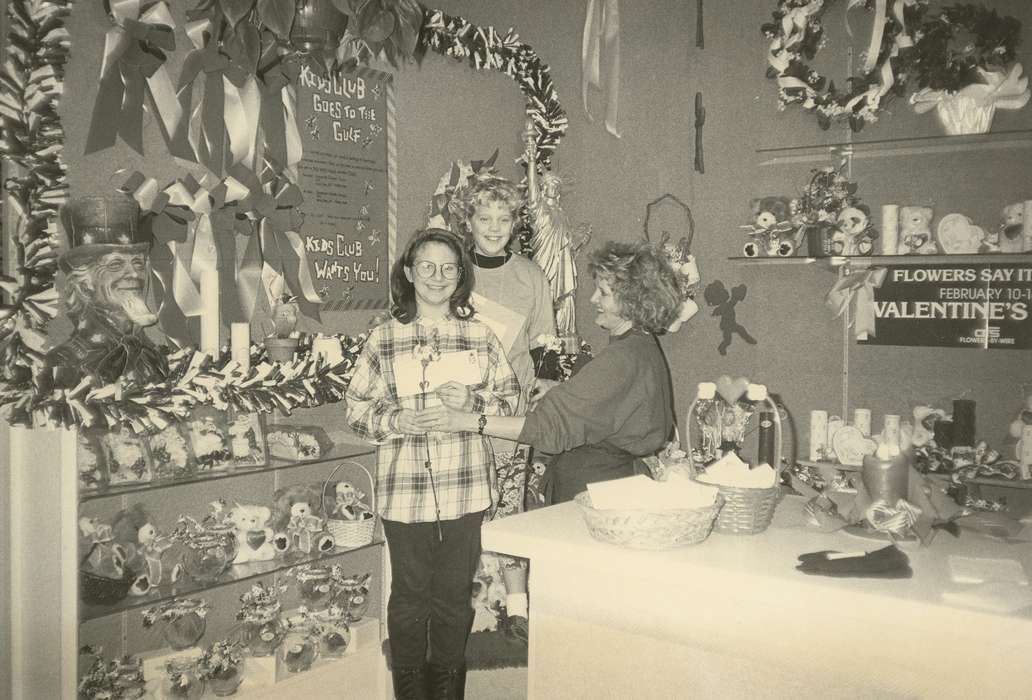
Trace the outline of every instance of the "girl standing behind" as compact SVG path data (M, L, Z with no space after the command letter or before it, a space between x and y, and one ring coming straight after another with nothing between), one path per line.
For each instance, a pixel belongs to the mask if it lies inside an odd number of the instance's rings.
M363 347L347 392L347 422L360 435L377 444L376 500L389 550L392 578L387 620L396 697L417 700L431 698L462 698L465 680L465 648L474 614L470 606L473 578L480 552L480 526L484 511L492 505L494 461L488 438L480 432L428 433L427 409L442 405L437 387L449 379L449 401L462 403L471 411L494 415L512 415L519 399L519 385L496 338L487 325L474 320L469 298L475 280L471 262L459 238L448 230L428 229L414 235L392 270L393 318L374 329Z

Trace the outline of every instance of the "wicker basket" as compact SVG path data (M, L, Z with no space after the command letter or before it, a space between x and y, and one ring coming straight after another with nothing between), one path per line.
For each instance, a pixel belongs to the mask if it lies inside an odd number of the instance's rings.
M757 534L764 531L770 524L781 492L780 486L776 483L772 488L753 488L728 486L703 482L699 482L708 485L717 486L724 501L724 505L717 517L714 530L721 534L740 535Z
M655 511L614 509L600 510L592 507L590 495L585 491L578 494L575 498L590 533L596 540L638 549L662 550L699 543L709 535L715 518L723 503L722 497L718 495L712 506L701 508Z
M372 542L376 524L376 507L375 482L370 472L360 463L351 460L342 462L335 467L324 482L322 490L322 496L324 512L328 513L332 510L327 501L327 490L334 476L340 468L346 464L357 466L368 478L370 486L370 496L372 507L372 517L356 520L348 520L328 517L326 523L327 529L334 538L336 546L350 548L365 546Z

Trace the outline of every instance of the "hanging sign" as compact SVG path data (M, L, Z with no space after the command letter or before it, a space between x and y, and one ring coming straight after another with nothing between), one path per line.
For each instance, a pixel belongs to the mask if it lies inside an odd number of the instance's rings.
M388 307L390 263L395 239L396 195L393 75L362 67L322 77L306 65L299 74L297 96L297 114L303 153L298 169L305 218L303 236L313 281L325 311L380 309Z
M859 340L860 344L877 345L925 346L991 349L1032 349L1032 263L988 263L888 267L880 286L873 289L873 306L874 332Z

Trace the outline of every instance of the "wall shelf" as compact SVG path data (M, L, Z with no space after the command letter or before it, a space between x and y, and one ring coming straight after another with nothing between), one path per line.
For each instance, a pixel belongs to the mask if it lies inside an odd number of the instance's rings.
M367 445L342 444L334 446L329 454L311 460L293 461L269 456L269 464L255 467L238 467L230 470L210 471L200 472L188 478L119 485L96 491L82 492L80 496L80 502L182 486L188 484L248 476L256 474L286 470L340 460L352 459L374 454L374 450Z
M93 605L82 601L79 606L80 621L84 622L141 608L152 606L175 597L184 597L288 570L297 566L314 562L333 559L372 547L378 547L383 544L382 538L374 538L369 544L358 547L346 548L336 548L330 552L288 556L267 561L233 565L214 582L197 583L185 575L173 585L161 585L145 595L137 596L129 596L115 603L106 605Z
M858 159L867 159L918 155L1032 148L1032 129L992 132L987 134L952 136L947 135L803 145L774 148L764 148L756 150L761 166L781 165L790 163L835 164L847 158Z
M754 265L787 265L810 264L821 261L832 267L838 267L848 264L863 267L885 265L911 266L978 263L984 264L1023 263L1032 264L1032 253L988 253L984 254L968 254L900 255L840 256L807 257L803 256L777 257L748 257L740 256L727 258L729 261Z

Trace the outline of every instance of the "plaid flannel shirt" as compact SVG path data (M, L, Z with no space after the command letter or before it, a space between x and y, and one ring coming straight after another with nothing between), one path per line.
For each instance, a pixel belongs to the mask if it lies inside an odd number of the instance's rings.
M488 327L478 321L451 318L435 323L418 320L405 325L393 319L378 326L371 332L356 363L346 396L346 420L359 435L377 444L376 502L379 514L385 519L408 523L435 521L435 503L425 463L429 454L441 519L453 519L488 508L490 504L489 470L495 461L489 438L474 432L415 434L395 433L390 429L402 409L418 409L440 405L440 399L433 393L399 397L394 367L396 359L415 356L417 346L438 347L441 353L476 351L482 382L470 387L473 412L491 415L513 415L518 402L520 386L508 363L500 343Z

